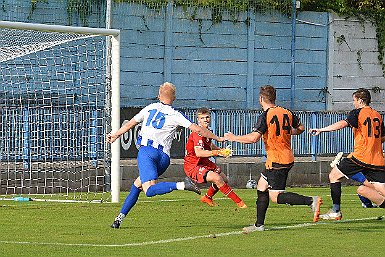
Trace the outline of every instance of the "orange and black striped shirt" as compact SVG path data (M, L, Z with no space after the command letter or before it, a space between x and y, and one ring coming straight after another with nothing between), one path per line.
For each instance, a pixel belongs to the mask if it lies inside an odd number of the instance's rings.
M348 122L349 126L353 128L354 140L354 148L353 152L349 154L348 158L350 158L357 163L372 168L376 168L372 166L378 166L379 169L383 170L385 165L381 139L385 134L384 124L380 114L369 106L364 107L359 109L355 109L350 112L345 120Z
M290 167L294 164L294 157L291 146L291 136L292 128L298 128L301 124L299 118L291 111L282 107L277 106L269 108L258 117L257 122L253 130L255 132L262 134L267 156L266 163L266 169Z

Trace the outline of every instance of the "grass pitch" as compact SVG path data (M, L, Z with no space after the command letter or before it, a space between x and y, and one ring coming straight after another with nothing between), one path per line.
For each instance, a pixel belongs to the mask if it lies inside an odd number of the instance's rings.
M216 195L219 206L210 207L199 202L199 196L190 192L176 191L166 195L147 198L142 194L137 204L122 224L120 229L110 229L110 225L120 209L121 204L22 202L0 201L0 256L166 256L333 256L337 255L348 256L383 256L385 248L383 241L385 233L385 221L376 218L385 215L385 209L363 209L355 192L356 187L343 187L342 205L343 219L337 222L329 221L312 223L312 214L310 208L305 206L287 206L270 203L266 219L267 231L250 233L246 235L241 233L241 228L255 222L255 190L243 189L236 191L250 208L238 209L234 203L223 196L220 192ZM326 212L331 205L328 188L292 188L287 190L307 195L321 195L325 201L320 212ZM122 193L122 202L127 193Z

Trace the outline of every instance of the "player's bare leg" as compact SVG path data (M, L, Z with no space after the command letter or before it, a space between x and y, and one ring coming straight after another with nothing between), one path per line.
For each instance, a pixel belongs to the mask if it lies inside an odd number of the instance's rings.
M379 207L384 208L385 199L384 195L383 195L376 190L376 189L368 187L364 185L362 185L357 188L357 193L367 198L376 203ZM376 183L378 187L381 187L385 184L382 184Z

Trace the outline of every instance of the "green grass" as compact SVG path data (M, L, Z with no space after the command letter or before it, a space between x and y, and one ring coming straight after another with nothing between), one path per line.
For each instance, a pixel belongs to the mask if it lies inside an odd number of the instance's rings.
M170 194L151 198L141 197L138 203L125 220L120 229L114 230L109 227L120 208L120 204L106 204L27 202L0 201L0 256L166 256L332 256L338 254L349 256L383 256L384 248L383 239L385 231L385 221L372 219L364 220L355 220L385 215L384 209L364 209L355 195L355 187L344 187L342 200L343 222L320 222L315 225L311 224L312 214L307 206L285 206L271 203L267 213L266 226L270 231L256 232L246 235L238 233L242 227L255 222L255 190L236 190L250 208L246 209L237 209L232 201L225 199L221 193L217 194L218 207L209 207L199 202L199 197L191 192L176 191ZM324 197L323 213L331 204L328 188L296 188L288 190L308 195L320 195ZM294 227L274 230L274 228L291 226L308 223L305 227Z

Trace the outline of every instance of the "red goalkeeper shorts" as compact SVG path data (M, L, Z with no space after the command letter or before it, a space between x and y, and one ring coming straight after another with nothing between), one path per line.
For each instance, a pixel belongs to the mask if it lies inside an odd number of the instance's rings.
M220 168L214 163L213 162L209 162L203 165L199 165L188 171L185 171L186 175L196 182L197 183L204 183L208 182L206 180L207 173L210 171L216 172L216 173L220 174L221 172Z

